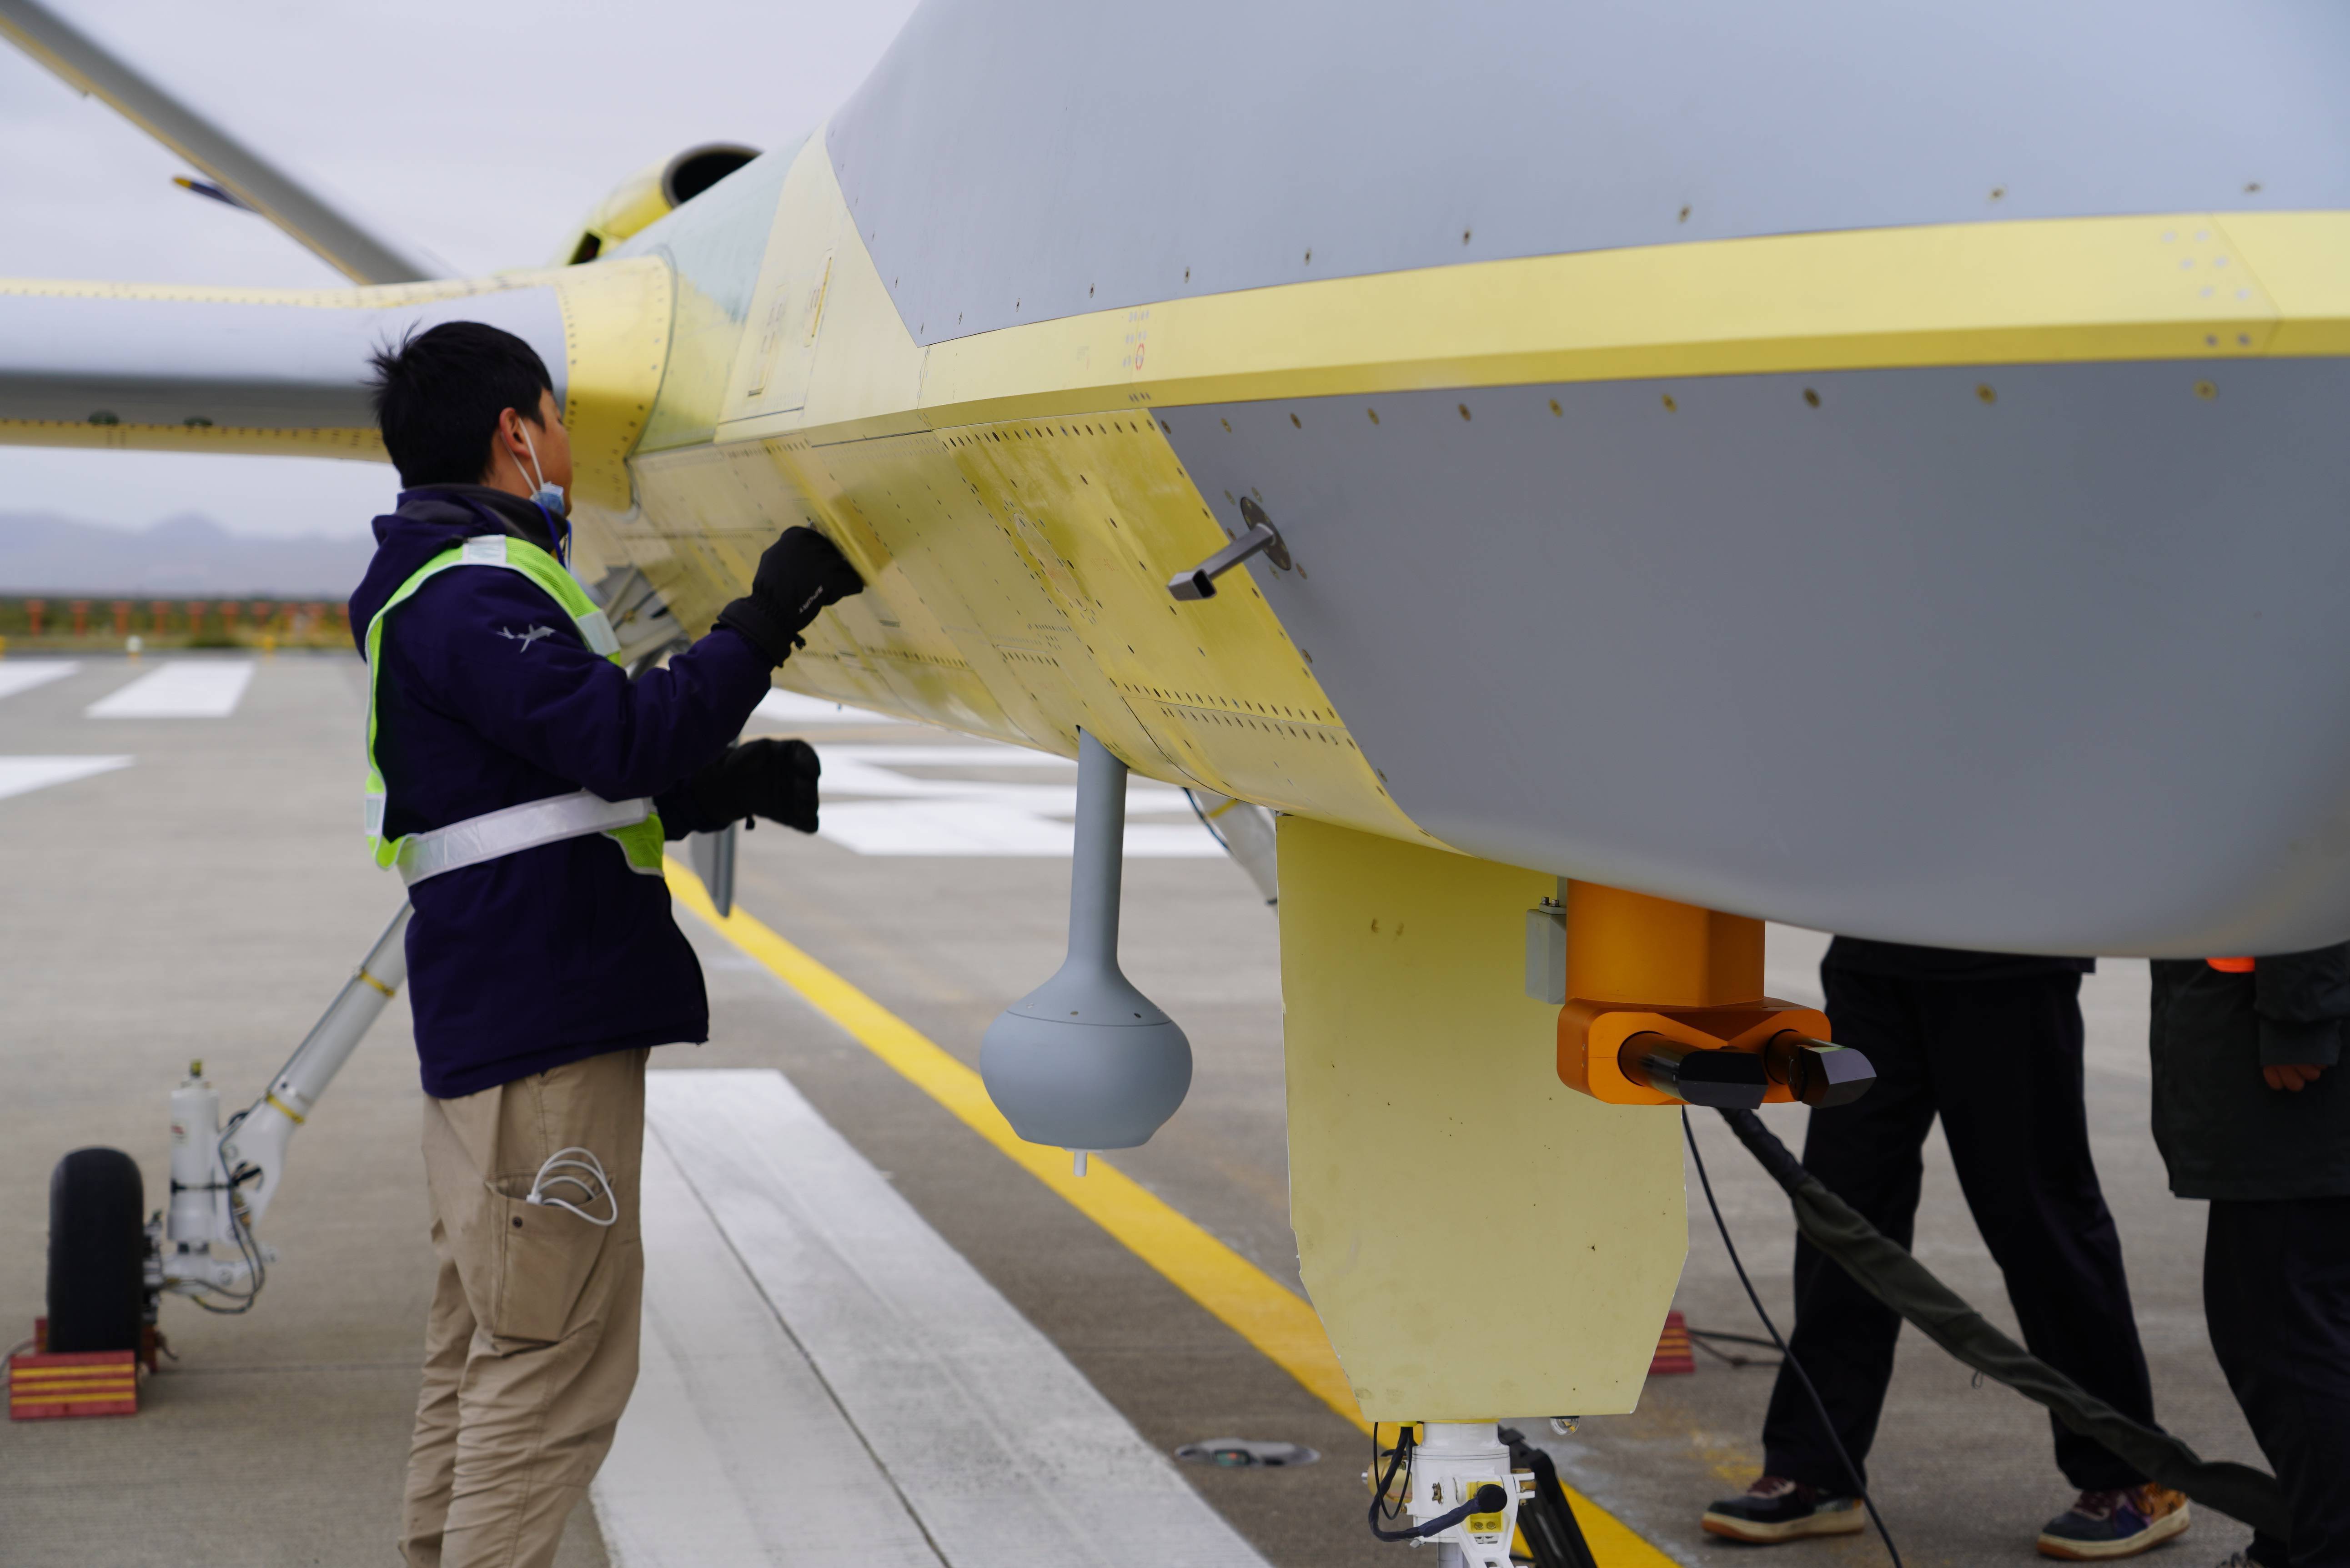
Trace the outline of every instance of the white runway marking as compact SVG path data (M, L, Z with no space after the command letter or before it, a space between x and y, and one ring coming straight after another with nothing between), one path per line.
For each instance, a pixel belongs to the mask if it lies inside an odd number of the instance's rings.
M131 765L133 760L130 756L0 755L0 798L20 794Z
M864 724L895 724L906 722L891 716L844 705L830 700L777 689L770 691L755 709L753 722L788 729L830 725Z
M646 1381L594 1491L610 1552L619 1568L678 1563L944 1563L962 1568L1263 1568L1263 1561L1046 1340L775 1071L660 1071L648 1077ZM745 1290L756 1291L781 1327L763 1326ZM903 1524L914 1522L937 1556L918 1552ZM868 1501L879 1480L898 1506Z
M1005 744L822 746L822 836L866 856L1070 857L1076 801L1075 762ZM1218 857L1225 851L1199 824L1181 791L1139 778L1129 780L1125 851L1128 857ZM951 769L1029 772L1040 781L944 779L908 771Z
M0 700L71 674L80 667L76 661L53 659L0 659Z
M254 662L189 659L167 663L88 706L87 717L102 719L227 717L236 710L255 670Z
M939 1563L899 1499L740 1262L656 1133L646 1141L642 1195L647 1278L641 1367L635 1392L592 1493L608 1554L621 1568L721 1568L731 1563L939 1568Z

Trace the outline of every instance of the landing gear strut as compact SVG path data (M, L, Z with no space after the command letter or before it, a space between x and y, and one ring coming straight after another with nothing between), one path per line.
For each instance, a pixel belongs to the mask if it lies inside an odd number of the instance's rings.
M405 979L404 933L411 912L405 903L343 989L257 1101L220 1126L218 1092L203 1078L200 1061L173 1093L170 1198L167 1210L143 1221L143 1187L138 1163L123 1150L98 1147L72 1151L54 1169L51 1188L47 1349L56 1352L142 1349L142 1331L155 1324L161 1294L183 1293L213 1312L249 1311L276 1253L255 1240L252 1230L281 1187L289 1140Z

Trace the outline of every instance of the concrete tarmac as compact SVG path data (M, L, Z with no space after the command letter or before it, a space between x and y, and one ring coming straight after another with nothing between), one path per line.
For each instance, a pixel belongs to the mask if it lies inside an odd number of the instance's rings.
M19 1338L41 1306L47 1170L69 1147L112 1144L140 1158L152 1208L162 1201L170 1090L195 1055L233 1107L256 1096L400 902L398 884L368 866L357 835L361 672L355 659L284 657L262 662L235 712L214 719L91 719L86 708L153 667L104 659L0 699L0 791L15 757L130 756L130 765L0 797L0 1332ZM9 1425L0 1431L0 1564L390 1563L431 1270L416 1137L419 1098L404 1005L392 1006L294 1145L288 1184L263 1229L282 1257L251 1314L216 1318L169 1300L163 1324L181 1359L147 1385L137 1418ZM1297 1440L1326 1455L1304 1469L1184 1472L1270 1561L1292 1568L1397 1561L1363 1529L1362 1437L1263 1356L854 1041L819 1021L723 939L686 916L712 993L712 1042L656 1053L656 1067L775 1066L1159 1449L1223 1436ZM1192 1096L1166 1130L1118 1165L1279 1280L1296 1284L1286 1213L1275 921L1236 867L1211 857L1129 860L1123 953L1129 974L1187 1028L1199 1060ZM1050 973L1062 954L1068 863L1054 857L869 853L767 826L742 840L740 904L968 1063L993 1014ZM2209 1456L2259 1460L2205 1343L2199 1300L2202 1207L2169 1199L2147 1129L2143 964L2111 962L2091 982L2090 1113L2102 1174L2123 1235L2162 1419ZM2022 1563L2039 1524L2068 1501L2038 1409L1968 1375L1909 1334L1870 1469L1881 1506L1911 1564ZM1638 1414L1588 1418L1572 1438L1546 1438L1571 1480L1681 1563L1721 1563L1742 1552L1696 1530L1702 1504L1752 1479L1771 1373L1701 1359L1696 1376L1652 1379ZM1698 1127L1733 1233L1769 1306L1785 1310L1791 1232L1783 1199L1716 1123ZM1951 1285L2012 1331L1999 1280L1934 1139L1917 1251ZM1698 1328L1757 1333L1692 1181L1691 1251L1677 1303ZM1037 782L1068 778L974 749L972 763L890 761L899 780ZM827 723L800 731L845 760L858 747L962 744L916 726ZM1821 938L1773 929L1773 989L1806 1000ZM2161 1560L2217 1563L2250 1532L2208 1517ZM1789 1566L1879 1561L1873 1540L1776 1548ZM586 1508L565 1542L566 1565L606 1560ZM927 801L924 832L965 807ZM1779 1112L1781 1136L1798 1142L1804 1112Z

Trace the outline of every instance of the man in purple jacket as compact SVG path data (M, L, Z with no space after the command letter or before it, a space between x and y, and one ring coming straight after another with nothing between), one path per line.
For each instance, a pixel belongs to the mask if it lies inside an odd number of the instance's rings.
M353 627L369 667L368 828L379 863L401 871L415 911L407 937L411 1006L426 1098L423 1145L440 1270L407 1482L401 1547L408 1563L452 1567L546 1565L608 1447L636 1376L642 1266L636 1208L648 1049L707 1038L707 1002L696 958L672 919L661 867L661 840L758 815L815 831L816 758L798 741L732 744L807 623L863 582L830 543L811 528L793 527L762 556L749 595L728 605L707 638L632 682L615 660L611 630L567 569L569 445L544 362L522 339L483 324L452 322L375 356L377 418L403 486L396 511L374 520L379 550L352 601Z

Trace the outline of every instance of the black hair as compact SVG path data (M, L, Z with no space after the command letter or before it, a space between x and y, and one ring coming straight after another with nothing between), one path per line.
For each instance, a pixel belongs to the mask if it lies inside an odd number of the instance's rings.
M441 483L480 483L491 462L492 445L503 411L510 408L535 424L540 424L540 392L552 390L552 380L539 354L523 338L478 321L446 322L419 333L412 328L395 344L386 343L370 355L372 403L383 441L404 487Z

